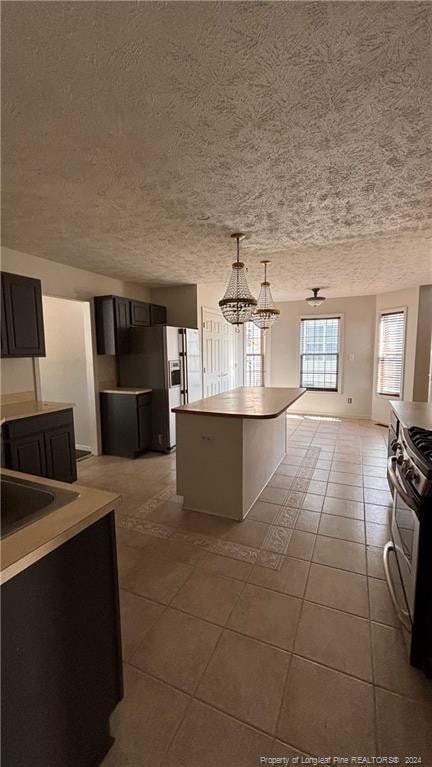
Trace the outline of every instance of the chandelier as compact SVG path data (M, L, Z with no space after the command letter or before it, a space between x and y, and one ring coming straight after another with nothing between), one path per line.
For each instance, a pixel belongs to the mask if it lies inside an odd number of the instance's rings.
M241 233L235 233L230 236L237 241L237 260L232 265L232 272L224 297L218 302L225 319L232 324L238 326L250 320L252 312L257 303L250 291L246 280L244 263L240 261L240 240L244 239L245 235Z
M319 306L323 302L327 299L323 296L318 296L318 291L319 293L320 288L312 288L313 296L307 297L305 300L310 306L315 307Z
M275 308L270 288L270 284L267 280L267 265L272 262L268 260L264 260L260 262L264 265L264 280L261 284L261 288L256 309L252 313L251 319L256 326L263 330L269 329L278 318L281 311Z

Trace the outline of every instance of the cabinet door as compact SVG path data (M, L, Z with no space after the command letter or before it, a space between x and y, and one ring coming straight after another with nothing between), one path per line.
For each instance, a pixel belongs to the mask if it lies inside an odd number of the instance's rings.
M151 320L151 325L166 324L167 320L167 311L165 306L157 305L152 304L150 312Z
M75 447L74 428L69 424L65 424L65 426L45 431L44 436L45 444L47 476L56 480L68 482L72 482L76 480L77 476L76 470Z
M130 302L128 299L116 298L114 300L115 307L116 327L116 349L118 354L128 353L130 349L130 341L129 330L131 322L130 309L131 311Z
M138 425L139 445L139 449L142 450L149 449L151 445L151 409L149 405L145 405L138 407Z
M8 347L7 356L26 357L45 356L45 347L42 306L41 285L40 280L2 272L2 281L7 342Z
M43 432L39 432L10 442L8 449L10 460L6 460L8 468L18 471L41 476L47 476L44 437Z
M131 301L131 322L132 326L150 326L150 305L146 303L137 301Z
M8 355L8 343L6 327L6 316L4 298L3 283L2 279L1 294L1 348L1 356L3 357Z

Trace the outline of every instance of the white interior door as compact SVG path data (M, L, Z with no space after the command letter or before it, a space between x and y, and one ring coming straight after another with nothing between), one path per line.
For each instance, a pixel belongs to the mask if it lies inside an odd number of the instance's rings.
M234 327L225 321L218 311L202 308L203 366L203 396L208 397L233 388L237 385L237 374L238 364L237 341Z

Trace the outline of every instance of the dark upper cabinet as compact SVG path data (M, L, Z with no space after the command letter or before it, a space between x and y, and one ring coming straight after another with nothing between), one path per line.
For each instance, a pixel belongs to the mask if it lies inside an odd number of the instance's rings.
M165 306L151 304L150 309L150 313L151 325L166 324L167 322L167 310Z
M146 327L150 326L150 306L148 303L137 301L131 301L131 326L142 326Z
M1 274L2 310L2 340L1 352L2 356L11 357L32 357L45 356L45 346L42 303L41 284L40 280L4 272Z
M131 323L131 303L129 299L113 296L97 296L95 300L96 334L98 354L111 355L128 353L130 349L129 330Z
M5 423L2 428L3 458L3 464L5 468L54 479L59 481L72 482L76 480L75 437L74 432L73 411L70 409L16 420Z
M125 354L130 353L130 327L147 327L151 325L166 324L167 318L167 311L165 306L156 305L117 296L96 296L95 301L96 333L98 354L110 355Z

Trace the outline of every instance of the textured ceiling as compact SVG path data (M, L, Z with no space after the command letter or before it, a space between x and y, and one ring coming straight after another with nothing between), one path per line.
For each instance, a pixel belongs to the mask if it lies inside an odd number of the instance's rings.
M277 298L301 297L309 286L324 285L326 295L353 295L414 285L431 280L431 76L431 3L409 2L254 2L246 3L192 2L3 2L3 243L11 248L109 275L150 284L226 283L234 250L228 234L239 229L249 234L242 251L255 293L261 276L260 258L272 258L270 277Z

